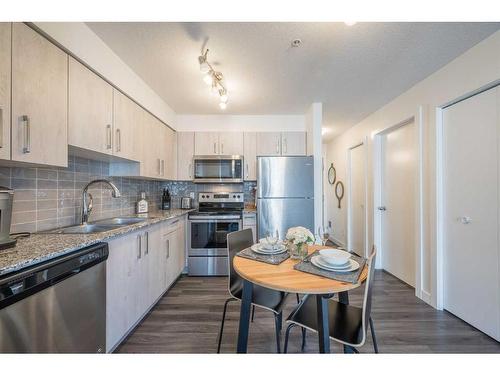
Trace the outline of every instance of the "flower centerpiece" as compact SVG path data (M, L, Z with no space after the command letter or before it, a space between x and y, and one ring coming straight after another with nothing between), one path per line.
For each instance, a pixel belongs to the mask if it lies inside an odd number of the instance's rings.
M303 259L308 255L307 249L307 245L312 245L314 242L314 236L311 231L304 227L299 226L297 227L293 227L288 229L286 236L287 243L289 247L290 255L292 259Z

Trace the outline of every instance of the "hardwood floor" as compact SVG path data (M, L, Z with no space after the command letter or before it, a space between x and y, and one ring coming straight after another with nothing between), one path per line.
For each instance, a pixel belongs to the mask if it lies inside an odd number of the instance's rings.
M446 311L437 311L415 297L413 289L385 272L378 271L375 275L372 316L374 321L380 353L500 353L500 344L489 337ZM182 277L177 283L159 302L152 311L116 351L120 353L215 353L224 300L228 297L227 288L227 279L220 277ZM250 325L249 353L275 353L274 321L272 313L257 308L254 322ZM239 302L231 302L227 313L221 352L235 353L239 313ZM294 329L290 335L289 353L300 353L300 329ZM307 353L318 353L317 336L308 332L306 349ZM350 303L361 306L362 290L350 292ZM295 296L291 295L288 299L284 314L285 319L296 304ZM373 353L371 338L359 351ZM332 352L340 353L342 349L340 345L332 341Z

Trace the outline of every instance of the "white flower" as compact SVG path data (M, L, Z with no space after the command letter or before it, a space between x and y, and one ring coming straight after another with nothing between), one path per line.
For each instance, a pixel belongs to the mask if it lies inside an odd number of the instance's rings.
M306 228L299 226L297 227L293 227L288 229L286 236L286 239L296 245L305 244L303 243L309 244L313 244L314 242L314 237L312 233Z

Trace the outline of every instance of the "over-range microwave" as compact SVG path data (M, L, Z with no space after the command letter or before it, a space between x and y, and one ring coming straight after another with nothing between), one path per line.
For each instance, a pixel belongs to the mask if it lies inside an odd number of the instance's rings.
M194 167L194 177L193 181L196 183L243 183L243 156L237 155L202 155L200 156L195 156L193 161Z

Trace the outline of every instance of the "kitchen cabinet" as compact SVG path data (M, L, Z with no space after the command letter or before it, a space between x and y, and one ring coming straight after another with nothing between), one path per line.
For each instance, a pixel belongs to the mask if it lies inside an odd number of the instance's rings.
M195 137L195 155L243 155L243 132L196 132Z
M40 164L66 167L68 162L68 136L67 132L68 106L68 55L42 36L23 23L14 23L12 30L12 120L11 128L12 146L11 152L13 161L19 161Z
M259 132L257 135L257 156L306 156L306 132Z
M11 131L10 118L11 86L11 31L12 23L0 23L0 138L0 159L10 160L10 141Z
M163 126L164 130L165 139L163 147L162 177L168 180L177 180L177 136L175 131L164 125L160 123L160 126Z
M257 140L257 156L281 156L281 132L259 132L256 134Z
M142 113L144 110L137 104L118 90L113 89L113 155L119 157L130 160L139 161L143 153L143 145L141 140L144 136L143 119Z
M163 242L166 254L165 258L166 262L166 277L165 281L168 288L173 282L174 282L181 273L184 268L185 260L185 230L184 232L185 220L177 219L169 223L164 232L163 238Z
M244 180L249 181L256 180L256 167L257 145L257 134L254 132L244 132L244 148L243 146L244 153Z
M195 155L219 155L219 133L215 132L196 132L195 137Z
M256 212L244 212L243 215L243 223L242 225L243 229L250 229L252 230L253 238L253 242L255 243L257 242L256 219Z
M191 181L193 178L193 167L194 145L194 141L195 137L194 132L177 132L177 179L184 181Z
M219 155L243 155L244 151L244 137L242 132L219 132Z
M69 103L68 114L68 145L109 155L113 154L112 137L113 131L112 127L113 119L113 88L109 84L70 56L69 61L69 88L68 99Z
M281 137L281 146L282 144L281 150L283 156L306 156L306 132L282 132Z

